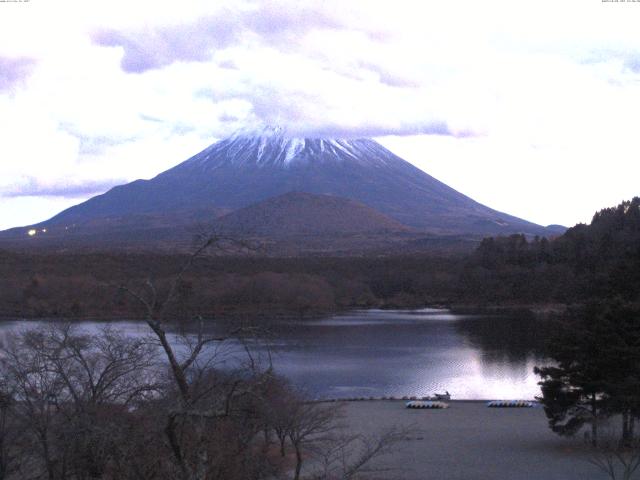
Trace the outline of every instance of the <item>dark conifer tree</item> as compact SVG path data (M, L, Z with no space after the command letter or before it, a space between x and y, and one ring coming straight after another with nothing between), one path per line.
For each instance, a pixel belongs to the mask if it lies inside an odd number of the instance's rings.
M638 310L630 306L614 300L591 305L569 315L548 346L548 356L557 362L555 366L536 368L535 372L541 377L542 402L552 430L561 435L573 435L586 424L591 425L592 443L597 444L597 429L599 421L616 414L622 415L622 441L631 441L635 419L640 415L640 316Z

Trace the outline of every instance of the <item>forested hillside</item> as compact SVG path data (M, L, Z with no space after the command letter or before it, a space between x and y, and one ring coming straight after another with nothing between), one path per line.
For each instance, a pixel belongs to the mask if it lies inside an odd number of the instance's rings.
M579 302L595 298L616 296L627 301L637 301L640 293L640 198L636 197L615 207L603 209L595 214L590 225L578 224L559 237L550 241L536 237L533 241L529 241L522 235L484 239L467 264L461 280L463 291L459 293L465 298L486 302L514 301L523 302L543 302L548 301L568 303Z

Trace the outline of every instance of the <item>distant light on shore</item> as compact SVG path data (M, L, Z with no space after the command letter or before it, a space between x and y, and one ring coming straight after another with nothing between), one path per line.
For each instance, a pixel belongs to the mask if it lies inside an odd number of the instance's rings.
M28 231L28 235L31 236L31 237L36 235L37 231L36 229L31 229Z

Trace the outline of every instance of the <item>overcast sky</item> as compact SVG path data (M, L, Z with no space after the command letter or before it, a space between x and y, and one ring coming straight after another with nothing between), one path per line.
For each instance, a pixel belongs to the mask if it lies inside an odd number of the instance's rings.
M472 1L337 0L221 1L128 1L2 0L0 4L0 229L37 222L120 183L156 175L247 124L278 124L303 136L374 137L396 153L452 187L489 206L540 224L588 222L595 211L640 194L640 2L604 2L600 0Z

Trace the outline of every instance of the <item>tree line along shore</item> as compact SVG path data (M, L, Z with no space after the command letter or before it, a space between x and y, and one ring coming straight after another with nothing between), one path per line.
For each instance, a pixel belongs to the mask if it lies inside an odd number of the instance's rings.
M597 298L618 297L628 302L638 302L640 288L640 198L634 199L596 213L590 225L579 224L553 239L517 235L484 239L475 250L467 254L420 254L361 257L305 257L271 258L249 254L242 256L205 256L182 278L175 310L187 315L197 314L206 317L243 315L275 317L282 315L301 317L355 308L413 308L431 305L487 307L527 306L535 310L551 306L581 304ZM0 316L16 318L140 318L144 312L118 289L122 284L131 285L152 279L159 288L167 288L175 271L187 260L188 255L114 252L75 253L67 252L23 252L0 250Z

